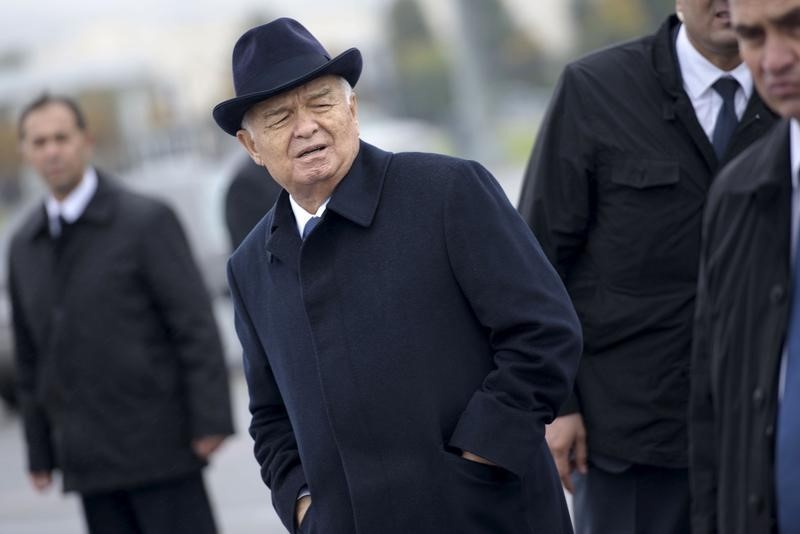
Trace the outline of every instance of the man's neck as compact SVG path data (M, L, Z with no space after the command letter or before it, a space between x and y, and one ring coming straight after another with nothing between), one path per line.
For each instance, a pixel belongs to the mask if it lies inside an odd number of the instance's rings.
M741 58L738 52L738 48L728 49L717 51L713 51L703 47L698 44L687 31L687 36L692 47L701 55L711 63L720 69L727 72L732 70L739 66L742 62Z

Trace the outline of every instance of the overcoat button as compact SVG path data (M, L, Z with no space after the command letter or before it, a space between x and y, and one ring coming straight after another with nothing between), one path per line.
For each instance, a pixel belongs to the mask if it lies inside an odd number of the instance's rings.
M770 292L770 300L773 304L777 304L781 303L784 299L786 291L783 285L779 284L772 285Z

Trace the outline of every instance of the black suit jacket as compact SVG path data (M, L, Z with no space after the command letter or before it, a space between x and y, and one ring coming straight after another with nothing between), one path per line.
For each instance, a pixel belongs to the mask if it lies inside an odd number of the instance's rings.
M584 349L573 399L565 408L565 413L580 411L586 423L589 451L638 463L666 467L687 467L686 413L689 394L689 364L702 213L709 187L721 163L696 118L691 101L683 90L674 47L674 34L679 22L671 16L655 34L591 54L565 67L538 137L525 177L519 209L539 239L544 250L564 280L580 318L584 335ZM723 160L731 158L763 134L776 119L754 93Z
M274 204L282 188L270 175L264 167L255 164L248 156L238 168L227 189L225 200L225 219L232 247L235 250L251 230L264 216Z
M221 345L207 294L183 232L173 212L162 203L125 190L101 175L96 193L79 219L65 228L58 242L50 237L44 208L37 207L14 236L10 249L9 288L11 293L21 407L28 449L29 469L35 471L61 468L65 490L88 492L127 488L195 472L203 466L190 447L192 438L232 432L228 387Z

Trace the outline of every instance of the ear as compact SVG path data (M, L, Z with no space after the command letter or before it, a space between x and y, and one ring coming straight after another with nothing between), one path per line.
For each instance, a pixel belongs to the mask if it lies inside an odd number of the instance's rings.
M682 23L684 19L683 12L683 0L676 0L675 3L675 11L678 18Z
M256 149L254 140L251 134L246 129L241 129L237 131L236 137L239 142L245 149L256 164L260 166L264 166L260 156Z
M350 112L353 118L356 125L358 125L358 102L356 93L353 91L350 96L349 106Z
M87 163L91 161L94 155L95 139L93 135L88 130L83 132L85 143L85 156Z

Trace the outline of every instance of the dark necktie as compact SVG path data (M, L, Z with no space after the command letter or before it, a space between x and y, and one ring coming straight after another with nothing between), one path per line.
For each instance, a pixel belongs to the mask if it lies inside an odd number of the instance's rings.
M315 216L308 220L303 230L302 238L304 241L307 237L314 229L321 220L321 217Z
M60 236L63 229L68 224L62 215L60 213L54 217L49 217L48 224L49 231L51 238L56 239Z
M776 492L778 507L779 533L800 532L800 255L794 260L794 273L792 303L788 333L783 394L779 404L777 423L777 436L775 454L775 470Z
M61 214L56 220L55 230L56 228L57 233L51 236L54 243L56 259L60 259L63 255L64 250L71 231L72 223L67 222Z
M714 90L721 96L723 103L718 115L712 136L712 143L718 160L722 160L723 157L738 123L738 119L735 108L735 98L736 92L740 86L734 78L726 76L718 79L713 85Z

